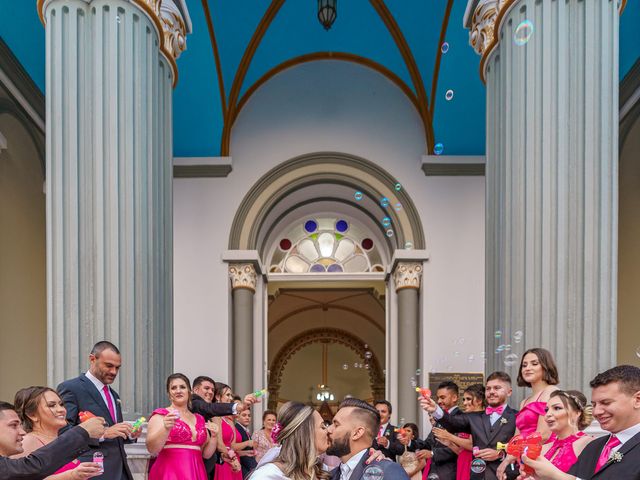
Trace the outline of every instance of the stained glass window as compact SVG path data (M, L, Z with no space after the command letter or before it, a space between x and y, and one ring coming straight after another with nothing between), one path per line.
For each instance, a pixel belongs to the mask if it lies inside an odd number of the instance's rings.
M278 247L272 256L270 271L277 273L345 273L368 272L384 272L380 255L373 240L367 234L364 230L350 221L342 218L324 218L308 218L292 227L289 231L278 239Z

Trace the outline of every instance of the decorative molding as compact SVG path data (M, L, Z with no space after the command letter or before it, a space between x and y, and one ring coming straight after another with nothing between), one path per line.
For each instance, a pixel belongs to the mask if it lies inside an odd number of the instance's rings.
M399 262L393 273L394 283L397 291L403 289L419 289L421 284L421 280L423 269L422 263L418 262Z
M243 264L230 264L228 271L232 286L232 289L242 288L251 290L255 292L257 281L257 275L255 267L252 263L247 263Z
M175 157L173 164L173 174L174 178L202 178L227 177L232 170L232 161L231 157Z
M429 155L423 156L421 168L426 176L485 176L485 156L443 156Z

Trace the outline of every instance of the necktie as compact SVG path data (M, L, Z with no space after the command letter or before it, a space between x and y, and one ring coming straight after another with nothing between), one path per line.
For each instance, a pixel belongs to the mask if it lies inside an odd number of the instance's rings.
M383 437L384 435L385 429L386 429L384 425L382 426L381 426L379 431L378 438Z
M490 415L494 413L497 413L501 415L503 414L505 407L503 404L502 406L496 407L486 407L485 413L488 415Z
M106 384L103 388L103 391L105 395L109 412L112 418L113 422L117 422L116 415L112 399L109 390L109 388Z
M609 459L612 449L621 444L620 440L614 435L612 435L607 442L602 451L596 465L594 473L598 471L606 464Z
M341 475L341 480L348 480L351 468L346 464L342 464L340 465Z

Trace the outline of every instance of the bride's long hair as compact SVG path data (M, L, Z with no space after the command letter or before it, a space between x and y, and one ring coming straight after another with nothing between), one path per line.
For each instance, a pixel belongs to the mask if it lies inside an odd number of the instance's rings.
M277 435L277 441L281 446L281 450L274 463L280 464L284 475L293 480L324 480L329 478L329 474L323 470L318 458L315 442L316 435L313 408L298 402L290 401L283 405L278 413L277 419L282 428Z

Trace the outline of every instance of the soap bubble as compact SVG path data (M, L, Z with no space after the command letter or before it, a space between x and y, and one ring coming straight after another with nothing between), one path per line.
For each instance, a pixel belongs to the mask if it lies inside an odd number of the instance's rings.
M398 203L396 203L395 207L394 207L397 212L401 211L402 209L402 205L399 201Z
M395 191L401 191L402 187L400 183L396 183L394 187Z
M393 237L394 233L395 232L391 229L388 229L386 232L386 236L390 238Z
M512 347L511 344L506 344L504 347L504 351L508 352L511 351Z
M441 46L441 51L444 55L445 54L449 51L449 44L447 42L443 42Z
M447 368L447 371L452 371L453 369L453 368L450 364Z
M464 337L460 337L458 340L458 344L463 345L465 343L465 339Z
M459 351L455 351L454 353L454 357L458 357L460 356L460 352Z
M454 95L454 91L450 89L448 90L447 90L445 94L445 98L447 101L451 101L453 99Z
M640 348L639 346L636 350L636 355L639 359L640 357Z
M470 468L473 473L483 473L486 469L486 462L485 462L481 459L476 458L471 462L471 466Z
M116 16L116 21L117 23L121 23L121 18L120 16Z
M363 363L359 363L359 367L357 368L362 368L360 369L364 368L364 364Z
M386 369L383 369L382 373L383 371L383 375L386 375Z
M384 217L381 222L384 227L389 227L391 224L391 219L388 217Z
M517 354L512 353L505 356L504 361L505 366L510 367L517 363L519 358Z
M355 362L354 364L354 368L358 368L358 364L359 366L358 362Z
M354 195L355 200L359 201L362 200L363 196L363 193L359 191L356 191Z
M485 353L484 351L480 353L480 355L482 359L486 359L487 357L486 351Z
M387 208L389 205L389 199L386 197L382 197L380 200L380 204L383 208Z
M371 465L364 469L362 476L362 480L384 480L384 473L383 469L375 465Z
M345 363L342 365L342 369L345 370L346 370L350 367L347 366L349 365Z
M472 363L473 362L475 358L473 354L470 354L467 359L469 363Z
M410 241L406 241L408 242L405 242L404 248L409 250L412 249L413 249L413 243Z
M497 348L498 353L499 352L503 352L505 350L505 346L504 344L500 344Z
M498 339L502 337L502 331L500 330L496 330L494 336L497 340Z
M366 351L364 355L365 359L371 359L373 355L371 351Z
M365 343L363 346L365 350L368 349L368 344Z
M418 384L416 379L415 377L411 377L410 380L410 384L412 388L416 388Z
M364 366L364 368L368 370L369 368L370 370L370 366L367 362Z
M437 473L432 473L428 475L427 480L439 480L440 478Z
M404 425L405 423L405 418L403 417L402 416L399 420L400 426Z
M440 155L443 153L444 149L444 147L442 143L436 143L434 147L434 154L436 155Z
M417 369L415 374L416 376L420 376L421 374L421 369Z
M530 39L534 31L534 27L533 23L529 20L525 20L520 23L516 28L514 34L514 43L518 46L524 46Z
M522 341L524 334L522 331L518 330L513 335L513 339L515 343L519 343Z

